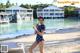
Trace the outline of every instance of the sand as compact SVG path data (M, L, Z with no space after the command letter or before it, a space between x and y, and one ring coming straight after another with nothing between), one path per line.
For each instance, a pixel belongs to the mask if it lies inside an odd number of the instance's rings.
M80 32L73 32L69 33L63 33L59 34L61 33L57 34L59 33L54 34L56 33L50 34L44 34L43 36L45 40L45 41L49 41L60 40L64 40L69 39L76 38L80 37ZM36 37L36 35L32 35L30 36L24 36L17 38L12 39L3 41L1 42L34 42Z
M43 35L45 40L44 53L80 53L80 31L76 32L64 33L57 33L49 34L45 34ZM28 49L35 40L36 36L37 35L32 35L30 36L24 36L16 38L3 41L2 42L6 43L10 42L23 43L24 44L26 53L28 53ZM11 49L13 50L9 50L9 53L16 53L17 50L17 53L22 53L22 52L21 49L16 50L18 49L14 50L12 47ZM37 46L34 50L34 53L39 53L39 49ZM20 50L21 52L19 52Z

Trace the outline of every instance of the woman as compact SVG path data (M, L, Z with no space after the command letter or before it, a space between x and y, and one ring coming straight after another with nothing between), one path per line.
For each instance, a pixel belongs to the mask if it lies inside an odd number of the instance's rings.
M32 52L34 48L38 45L39 45L40 53L43 53L43 49L44 41L43 36L45 29L45 25L43 24L44 20L44 18L43 17L39 17L38 19L39 23L35 26L33 27L37 35L36 38L36 40L29 49L29 53L34 53Z

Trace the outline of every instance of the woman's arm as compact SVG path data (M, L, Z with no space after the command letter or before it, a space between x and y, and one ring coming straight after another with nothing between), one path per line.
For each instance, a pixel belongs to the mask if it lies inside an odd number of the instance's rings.
M44 34L44 31L39 32L35 26L33 27L37 34L42 35Z
M40 32L37 30L36 29L37 34L42 35L44 34L44 31Z

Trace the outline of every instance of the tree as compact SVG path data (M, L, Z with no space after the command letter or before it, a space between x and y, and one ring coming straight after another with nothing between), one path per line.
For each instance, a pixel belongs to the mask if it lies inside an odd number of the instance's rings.
M9 1L9 0L6 2L6 8L10 7L11 5Z
M75 9L77 9L73 6L65 6L64 9L65 13L65 17L69 17L76 16Z
M0 3L0 9L4 7L3 3Z
M0 12L4 12L3 8L4 9L7 7L2 3L0 3Z
M20 7L27 8L27 9L31 8L32 5L27 4L23 5L25 4L21 4Z

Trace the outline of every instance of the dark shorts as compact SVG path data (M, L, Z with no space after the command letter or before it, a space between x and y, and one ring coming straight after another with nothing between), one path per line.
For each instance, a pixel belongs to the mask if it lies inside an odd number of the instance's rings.
M38 43L42 41L44 41L43 36L39 35L37 35L36 40Z

